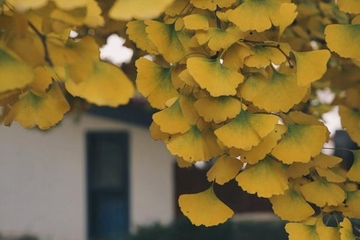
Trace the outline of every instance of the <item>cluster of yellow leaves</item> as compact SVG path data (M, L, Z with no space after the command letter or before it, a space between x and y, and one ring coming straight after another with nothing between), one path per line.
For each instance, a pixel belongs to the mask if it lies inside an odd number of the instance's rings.
M234 179L243 190L271 200L275 214L285 220L291 221L286 227L291 239L352 239L350 218L360 218L359 189L349 187L350 182L359 182L360 152L353 151L355 160L348 172L340 167L342 159L321 153L324 143L329 141L329 132L323 122L317 119L322 114L315 114L317 108L314 96L315 90L330 86L338 75L327 75L328 68L335 68L335 62L342 60L337 55L332 56L331 51L360 62L358 41L360 37L356 16L349 25L344 24L349 17L341 12L351 8L353 14L360 10L357 1L339 1L340 10L335 2L311 1L269 0L264 1L254 0L237 1L233 0L203 1L189 0L178 0L166 8L163 16L154 20L132 20L127 25L127 35L138 47L154 56L155 61L144 57L137 60L136 64L138 71L136 82L138 90L158 112L154 114L150 131L154 139L163 141L170 152L178 158L179 165L188 167L198 161L214 161L207 174L208 181L222 185ZM211 187L202 192L181 195L179 199L180 210L195 224L210 226L222 223L235 213L216 196L215 190ZM352 138L360 144L360 106L341 105L340 110L344 127L348 129ZM336 212L340 213L344 220L336 227L329 227L323 219ZM352 94L352 99L360 99L357 92ZM311 106L307 112L303 109L309 102ZM326 49L324 39L331 50ZM338 22L343 24L338 26L332 22ZM349 104L356 104L349 100Z
M80 97L91 103L102 106L110 106L115 107L119 105L128 103L134 92L134 85L118 67L106 62L100 61L99 54L99 46L91 35L86 35L80 38L69 38L70 31L81 27L94 28L101 27L105 23L101 8L95 0L44 0L30 1L8 0L0 3L0 69L1 73L0 88L0 105L2 109L1 119L5 125L10 125L14 120L19 122L23 127L29 128L37 126L41 129L47 129L57 124L70 109L70 105L66 97L69 94L75 97ZM120 1L113 6L111 16L116 17L119 6ZM158 7L158 15L163 9ZM154 7L151 17L155 16Z

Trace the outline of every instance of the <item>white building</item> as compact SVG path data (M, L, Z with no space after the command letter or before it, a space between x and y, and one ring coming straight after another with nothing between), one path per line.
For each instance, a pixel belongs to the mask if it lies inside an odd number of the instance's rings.
M0 233L5 235L30 233L47 240L76 240L95 239L98 235L118 236L139 225L151 223L157 221L167 224L175 218L174 204L173 181L174 160L167 150L163 143L154 141L151 137L147 128L138 126L88 114L84 114L79 122L75 122L73 117L67 116L57 127L45 132L37 129L27 130L15 123L10 127L0 126Z

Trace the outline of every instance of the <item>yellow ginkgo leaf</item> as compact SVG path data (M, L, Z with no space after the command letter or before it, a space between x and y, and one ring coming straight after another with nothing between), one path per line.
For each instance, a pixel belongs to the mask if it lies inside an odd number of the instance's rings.
M343 211L343 214L348 217L355 218L360 218L360 204L359 206L360 198L360 190L357 190L353 191L347 192L346 203L346 207Z
M151 137L155 140L161 140L166 143L169 141L171 135L166 133L164 133L160 130L160 126L158 125L154 122L152 122L149 128L149 130Z
M205 14L192 14L185 16L183 19L185 28L191 30L208 30L209 28L209 16L208 16Z
M70 107L62 92L57 84L53 84L50 89L44 97L40 97L34 94L30 91L23 93L18 101L12 107L10 111L6 117L4 124L9 126L14 120L19 122L24 128L32 128L36 126L43 130L48 129L58 123L62 119L64 114L69 111Z
M359 239L354 235L353 231L353 227L351 222L348 218L344 218L342 222L339 224L341 228L340 229L341 240L354 240Z
M311 157L318 155L321 151L324 143L325 143L327 135L327 128L323 125L309 125L287 124L288 129L284 136L278 145L273 149L272 154L274 156L283 162L287 164L291 164L294 162L300 162L305 163L310 161Z
M307 203L301 193L293 187L292 187L287 190L281 195L273 196L269 199L272 205L272 208L275 214L279 216L282 220L295 221L300 221L304 220L308 218L315 213L314 209Z
M154 18L160 15L174 0L150 0L146 1L136 0L117 0L112 7L109 12L109 17L116 20L120 20L127 21L133 18L140 19L149 19Z
M208 181L214 181L219 184L222 185L227 182L233 179L234 179L241 169L243 165L243 163L238 159L227 155L223 155L216 160L214 164L209 170L207 173L207 177Z
M156 108L161 109L165 108L165 103L170 99L178 96L178 93L174 87L172 83L171 74L171 68L162 67L151 61L145 58L140 58L135 62L138 72L136 82L138 91L149 100L150 105Z
M151 54L157 55L158 54L157 47L149 40L148 35L145 30L147 26L144 22L143 20L135 20L127 23L127 28L126 33L130 40L131 40L135 43L137 47Z
M158 112L154 114L153 115L153 120L156 124L160 126L160 130L165 133L175 134L176 133L184 133L189 130L190 127L188 122L181 109L180 106L179 100L177 100L169 107Z
M355 141L359 146L360 144L360 127L359 129L360 121L360 111L356 111L347 107L340 105L339 108L339 114L341 118L341 123L343 127L347 130L347 132L353 141Z
M214 121L215 123L219 123L229 119L233 118L239 114L241 107L241 102L237 99L229 96L216 97L218 98L210 97L201 98L195 102L194 106L197 111L199 115L209 122Z
M335 183L341 183L346 181L346 174L344 174L343 169L339 168L331 168L325 169L318 167L316 167L316 170L319 175L319 176L324 177L327 181Z
M197 226L201 225L210 226L214 226L224 222L233 216L234 212L216 196L212 187L202 192L197 193L193 194L184 194L179 196L178 202L181 210L184 215L188 217L193 224Z
M340 240L340 227L334 227L326 226L323 221L323 219L319 219L316 223L316 232L318 233L320 240Z
M170 63L175 63L194 51L190 47L190 38L183 30L175 31L175 24L166 24L158 21L152 20L146 20L145 23L147 25L146 30L148 37L151 41L156 47L160 54L162 54L165 60Z
M220 96L224 96L235 95L237 86L243 81L244 76L237 71L226 67L221 64L219 59L212 59L197 57L192 57L187 60L187 66L190 74L200 86L201 88L205 89L209 92L211 96L217 97Z
M171 153L178 156L182 157L184 160L192 162L197 161L208 160L219 155L223 154L223 150L221 150L216 141L216 137L213 132L209 129L202 131L195 125L190 126L190 130L183 134L177 134L173 135L169 141L166 146Z
M176 160L178 167L183 168L187 168L193 166L193 163L191 163L188 161L186 161L180 157L176 157Z
M256 45L251 48L252 54L244 59L244 62L246 66L260 68L265 67L269 65L272 63L279 65L287 60L287 58L284 54L288 55L290 51L290 47L288 44L282 43L281 44L270 42L265 42L265 44L263 45ZM268 43L271 47L266 46Z
M51 0L54 1L56 3L57 7L58 7L65 10L71 10L77 8L85 7L89 1L90 0L79 0L75 1L71 0Z
M212 27L210 28L206 31L197 31L195 35L200 45L202 45L206 43L208 43L209 48L214 51L218 51L221 49L225 49L227 48L245 36L245 33L240 30L237 26L232 26L224 30L225 29L223 29Z
M86 6L86 16L84 22L84 24L92 28L99 27L104 25L105 21L102 15L102 10L99 6L96 0L88 0Z
M292 163L286 170L286 175L290 178L297 178L308 175L309 174L311 169L314 165L314 161L310 161L306 163L296 162Z
M194 106L194 105L197 100L193 95L180 95L179 97L179 101L181 110L186 118L188 123L192 125L198 123L199 119L199 115L197 111Z
M11 90L23 88L24 87L32 82L34 78L34 73L33 68L21 60L14 54L8 49L0 48L0 70L1 74L0 83L0 92L3 92Z
M254 146L258 145L263 139L266 136L272 131L273 131L277 123L279 118L277 116L266 114L253 114L242 110L239 115L230 122L214 131L216 135L221 142L228 147L233 147L245 150L250 150Z
M229 20L239 26L242 31L255 30L258 32L262 32L270 28L271 28L272 24L279 26L279 10L282 3L289 3L291 0L260 0L244 0L243 3L230 13Z
M217 6L222 7L229 7L236 1L234 0L190 0L190 3L194 5L196 7L202 9L208 9L212 11L216 10Z
M256 72L255 73L251 73L246 79L244 83L241 86L240 91L240 95L245 99L248 101L253 101L254 99L258 94L268 83L268 81L264 75L260 73Z
M342 160L341 158L336 156L320 153L320 154L314 157L313 160L314 165L324 169L333 167L341 162Z
M264 78L258 76L255 78L248 78L243 86L248 84L250 85L249 89L250 93L246 93L252 97L252 102L258 107L267 111L274 112L281 111L286 112L296 104L300 103L307 93L310 86L304 86L302 87L297 85L296 78L296 74L285 74L274 71L269 80L267 80L267 83L264 87ZM258 88L258 91L255 90Z
M360 150L353 150L351 151L354 157L354 160L352 165L347 174L347 177L351 180L356 182L360 182Z
M47 4L49 0L7 0L6 2L20 12L24 12L30 9L37 9L43 7Z
M296 12L297 5L293 3L282 3L279 10L279 21L280 19L279 26L279 38L283 33L286 28L287 27L293 23L298 14L298 12Z
M269 198L275 195L283 194L289 188L288 183L287 177L284 172L283 165L279 162L267 156L256 164L248 168L249 165L247 165L247 169L239 173L236 178L235 178L241 188L249 193L254 194L256 193L258 197L262 197Z
M350 25L334 24L330 24L325 29L325 35L328 48L332 51L336 52L341 56L347 58L354 58L360 61L360 47L358 43L360 40L360 24Z
M252 147L249 151L245 151L240 149L233 149L235 148L230 149L230 153L234 156L241 156L241 160L242 162L251 164L255 164L260 160L264 158L265 158L266 154L270 153L273 148L277 145L278 141L286 131L286 127L283 125L276 125L273 131L271 132L265 137L263 139L257 146Z
M296 59L297 77L297 82L299 86L305 86L314 81L318 80L323 76L327 69L327 63L331 55L328 50L316 50L308 52L298 52L292 51ZM312 67L316 65L316 68Z
M224 65L225 66L232 69L238 70L238 69L243 67L244 65L244 59L254 53L251 49L251 48L246 45L239 43L231 45L228 49L227 49L223 55Z
M52 77L51 70L47 69L44 67L38 67L34 69L35 77L34 75L34 80L31 84L31 91L37 95L40 96L42 96L46 91L52 82Z
M346 195L343 189L341 188L337 185L333 183L329 183L329 182L323 179L318 179L314 181L306 184L300 187L301 192L307 201L308 201L315 204L320 207L324 207L325 205L330 206L335 206L341 203L345 200Z
M341 11L349 13L360 13L360 2L356 0L337 0L337 3Z
M289 235L289 240L302 240L306 239L311 240L320 240L318 233L317 235L316 229L314 225L309 225L301 223L288 223L285 225L285 229L286 231Z
M122 104L127 104L134 93L134 87L132 83L122 71L121 69L109 63L105 62L96 62L92 73L90 77L84 81L80 82L78 84L70 80L65 83L66 88L70 94L74 96L78 96L83 98L90 102L100 106L109 106L116 107Z

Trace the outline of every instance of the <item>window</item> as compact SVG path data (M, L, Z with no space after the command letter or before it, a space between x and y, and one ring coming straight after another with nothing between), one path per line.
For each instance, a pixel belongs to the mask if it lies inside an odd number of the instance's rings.
M90 240L100 240L120 239L128 233L129 225L129 208L128 179L129 145L127 132L89 132L86 137L87 141L87 178L88 234Z

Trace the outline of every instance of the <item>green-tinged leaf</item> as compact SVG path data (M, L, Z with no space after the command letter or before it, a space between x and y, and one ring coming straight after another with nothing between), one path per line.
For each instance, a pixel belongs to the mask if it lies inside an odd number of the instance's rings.
M341 123L343 127L347 130L347 132L353 141L355 141L359 146L360 144L360 111L359 111L340 105L339 108L339 114L341 118Z
M347 58L354 58L360 61L360 46L358 43L360 40L360 24L350 25L337 24L333 24L327 26L325 30L325 35L328 48L332 51L337 53L341 56Z
M172 82L171 75L171 68L162 67L151 61L145 58L140 58L135 62L138 72L136 82L137 88L140 93L147 98L150 104L154 107L159 109L163 109L166 107L165 103L170 99L178 96L178 93L174 87Z
M215 130L215 134L222 143L228 147L233 147L245 150L250 150L254 146L258 145L271 131L273 131L279 118L275 115L263 114L255 114L249 113L244 110L242 110L238 116L234 119L225 125Z
M36 126L43 130L49 129L55 125L62 120L64 114L69 111L70 107L68 103L60 89L57 84L53 84L47 94L40 97L34 94L30 91L26 92L21 95L19 100L13 105L5 119L4 125L10 125L12 121L16 121L20 123L24 128L32 128Z
M313 225L302 223L288 223L285 225L285 229L286 231L289 235L289 240L306 240L304 239L311 240L322 240L318 237L320 236L317 234L315 225Z
M287 177L284 170L283 165L279 162L267 156L256 164L246 168L246 169L237 175L236 180L241 188L249 193L253 194L257 193L257 196L262 197L269 198L275 195L283 194L289 188L288 183Z
M192 57L187 60L187 65L189 72L194 79L200 86L201 88L205 89L209 92L211 96L217 97L220 96L224 96L235 95L237 87L243 80L243 75L232 69L226 67L221 64L219 60L215 59L210 59L198 57Z
M224 222L233 216L234 212L226 205L216 196L212 187L202 192L197 193L193 194L184 194L179 197L178 202L181 210L183 214L189 218L193 224L198 226L201 225L210 226L214 226Z
M149 40L148 35L145 30L147 26L143 20L135 20L127 23L127 28L126 32L130 40L131 40L136 43L136 46L141 49L148 52L148 53L156 55L158 54L157 47Z

